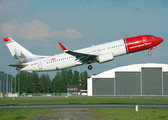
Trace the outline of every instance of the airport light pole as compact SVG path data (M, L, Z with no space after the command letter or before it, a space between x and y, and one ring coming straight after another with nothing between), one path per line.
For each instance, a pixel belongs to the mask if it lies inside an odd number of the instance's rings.
M8 70L10 69L7 69L7 75L6 88L6 98L8 94Z
M13 70L11 70L11 95L12 93L12 74Z
M18 81L18 96L19 94L19 84L20 76L20 72L19 70Z
M16 70L15 72L15 95L16 93Z

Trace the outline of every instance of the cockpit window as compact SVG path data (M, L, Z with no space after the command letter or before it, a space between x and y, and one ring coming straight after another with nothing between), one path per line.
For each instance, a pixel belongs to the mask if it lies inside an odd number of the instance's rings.
M157 38L155 37L157 36L153 36L153 37L150 38L152 39Z

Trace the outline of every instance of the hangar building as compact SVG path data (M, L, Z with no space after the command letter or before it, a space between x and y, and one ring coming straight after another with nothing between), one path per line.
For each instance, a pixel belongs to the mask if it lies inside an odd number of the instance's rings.
M4 95L5 95L10 92L12 91L11 84L12 86L11 79L11 75L0 72L0 97L2 93Z
M148 95L168 95L168 64L161 64L149 63L147 64L136 64L120 67L106 71L97 75L93 76L87 80L87 90L88 96L98 96L109 95L113 96L126 95L135 95L139 96Z

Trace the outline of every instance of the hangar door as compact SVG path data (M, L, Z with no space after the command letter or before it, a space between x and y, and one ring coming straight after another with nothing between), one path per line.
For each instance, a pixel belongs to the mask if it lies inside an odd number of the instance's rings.
M162 68L142 68L141 72L142 70L142 95L162 95Z
M163 93L164 95L168 95L168 72L163 72Z
M0 78L0 92L4 93L3 94L3 95L6 94L6 80L1 80Z
M93 90L93 95L114 95L114 78L93 78L93 84L92 82L93 88L92 87Z
M116 89L116 95L140 95L140 72L115 72Z
M2 81L0 79L0 92L4 91L2 89Z

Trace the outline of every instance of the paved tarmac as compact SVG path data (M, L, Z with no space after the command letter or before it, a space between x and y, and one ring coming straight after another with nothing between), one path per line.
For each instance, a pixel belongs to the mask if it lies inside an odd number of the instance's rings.
M133 107L137 106L135 105L137 104L42 104L30 105L26 105L22 104L24 105L0 105L0 109L19 109L34 108L91 108L102 107L117 108ZM138 104L139 107L153 107L164 108L168 108L168 104Z

